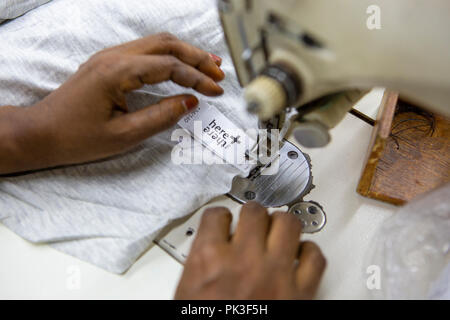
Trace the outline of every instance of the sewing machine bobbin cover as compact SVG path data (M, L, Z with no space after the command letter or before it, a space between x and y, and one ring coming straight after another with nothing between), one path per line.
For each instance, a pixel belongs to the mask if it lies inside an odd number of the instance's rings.
M325 226L326 222L326 215L322 207L318 203L311 201L307 202L299 202L291 206L288 212L293 214L299 218L302 223L302 233L314 233L319 231Z

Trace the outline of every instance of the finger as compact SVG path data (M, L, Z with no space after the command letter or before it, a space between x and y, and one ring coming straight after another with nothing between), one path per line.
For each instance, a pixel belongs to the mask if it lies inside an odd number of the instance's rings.
M198 231L197 236L194 242L193 246L198 246L204 243L209 243L228 242L230 233L230 225L232 220L232 216L230 212L227 208L221 207L217 207L215 208L210 208L206 209L203 215Z
M272 216L272 221L267 243L267 250L269 255L286 262L293 262L297 256L300 236L301 232L301 223L294 215L284 212L275 212Z
M233 237L232 242L237 245L241 245L243 247L251 247L255 250L259 249L261 251L265 250L266 240L270 222L270 218L265 208L256 202L251 201L247 203L242 207L238 224Z
M188 64L204 73L213 79L219 81L223 79L225 75L219 67L218 60L205 51L178 39L178 38L169 33L162 33L138 39L120 46L118 47L128 52L138 54L172 55L176 57L180 60Z
M133 145L142 141L153 135L163 131L173 126L185 115L194 109L198 104L198 100L195 96L189 95L181 95L163 99L157 104L146 107L135 112L122 115L112 120L110 124L113 132L122 136L122 141L128 145Z
M307 292L313 297L317 290L319 285L326 266L326 261L319 247L315 243L308 241L306 241L301 243L299 254L299 263L295 275L297 287L300 292Z
M214 61L216 65L220 67L222 63L222 59L218 56L214 54L210 53L209 54Z
M123 92L129 92L140 88L145 84L153 84L165 81L170 80L182 86L191 88L207 96L216 96L223 93L223 89L212 79L198 70L174 57L167 55L163 56L159 55L145 56L147 55L136 56L128 57L127 60L116 73L120 76L120 87Z

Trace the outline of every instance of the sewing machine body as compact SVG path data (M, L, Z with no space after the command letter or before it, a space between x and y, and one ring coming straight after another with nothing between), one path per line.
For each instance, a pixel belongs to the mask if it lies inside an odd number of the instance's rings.
M267 119L289 107L297 107L301 114L301 122L319 121L328 130L335 126L356 101L371 88L380 86L399 91L405 98L442 114L449 114L448 101L450 97L450 40L448 36L450 4L447 0L437 0L432 2L416 0L340 0L336 1L322 0L282 0L278 1L256 0L220 0L219 5L223 26L239 79L242 85L247 87L246 99L251 110L259 114L262 119ZM338 103L331 113L322 112L313 116L306 114L316 112L318 108L311 108L306 112L300 107L318 98L346 90L353 90L348 103L344 105ZM273 66L282 66L281 71L268 73L264 71Z

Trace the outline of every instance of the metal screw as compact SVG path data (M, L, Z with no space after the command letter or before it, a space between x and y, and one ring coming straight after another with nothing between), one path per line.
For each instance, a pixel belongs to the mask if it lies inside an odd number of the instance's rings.
M192 236L194 233L194 229L190 228L186 231L186 236Z
M256 198L256 194L252 191L246 191L244 195L247 200L252 200Z
M313 48L322 48L323 46L318 40L314 38L310 35L306 33L304 33L299 37L302 42L308 47Z
M289 151L288 154L288 158L293 159L293 160L298 158L298 153L295 151Z
M268 19L269 23L280 29L282 28L282 23L281 19L277 16L275 14L271 13L270 15L269 13Z
M310 214L316 214L317 212L317 208L313 206L309 206L311 207L307 207L309 208L307 209Z

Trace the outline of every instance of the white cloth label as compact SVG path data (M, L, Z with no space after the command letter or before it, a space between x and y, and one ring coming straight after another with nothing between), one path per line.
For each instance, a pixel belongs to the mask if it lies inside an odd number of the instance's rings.
M181 119L178 123L181 127L189 132L193 138L228 164L230 164L242 171L248 171L256 162L250 160L257 144L256 139L250 136L252 130L245 131L238 127L215 107L207 104L201 104L198 108L190 114ZM255 137L258 130L254 129Z

